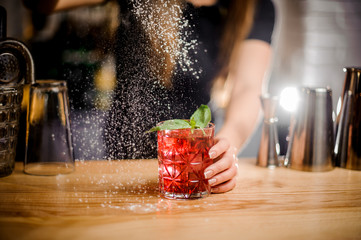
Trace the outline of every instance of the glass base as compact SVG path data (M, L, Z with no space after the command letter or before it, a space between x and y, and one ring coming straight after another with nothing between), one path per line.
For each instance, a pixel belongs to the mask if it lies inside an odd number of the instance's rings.
M51 162L47 162L43 163L30 163L26 164L24 168L24 172L31 175L48 176L53 176L63 174L67 174L72 172L76 169L75 168L74 164L68 163L61 163L55 162L57 163Z
M207 197L210 195L210 192L207 191L194 193L188 194L183 193L167 192L162 192L161 190L161 196L168 199L195 199Z
M16 163L12 162L10 163L0 163L0 177L5 177L11 175L14 169L14 164Z

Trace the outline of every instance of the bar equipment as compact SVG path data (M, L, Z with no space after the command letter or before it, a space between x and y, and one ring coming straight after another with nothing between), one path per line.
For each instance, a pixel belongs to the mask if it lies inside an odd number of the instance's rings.
M256 164L259 166L264 167L274 168L279 166L279 157L280 149L278 136L277 129L277 122L278 120L276 116L276 111L278 104L278 97L273 97L267 94L260 97L264 114L264 118L263 123L261 140Z
M26 150L24 166L24 172L29 174L47 176L71 173L75 170L71 128L70 124L68 92L66 82L61 80L37 80L35 84L31 86L30 91L29 113L27 118L26 145Z
M336 166L354 170L361 170L361 126L360 128L361 120L361 84L360 80L361 76L361 68L352 67L344 68L345 75L344 85L340 101L341 107L336 120L336 137L334 150L336 161Z
M325 171L332 170L334 166L334 157L333 153L334 143L334 133L332 117L332 91L328 88L301 88L298 109L291 119L290 130L290 140L284 164L287 167L293 169L307 171Z
M23 103L23 97L24 86L28 84L33 84L35 80L34 75L34 66L31 54L27 47L22 42L12 39L6 37L6 20L7 16L5 8L0 6L0 177L8 176L12 173L15 163L15 158L21 156L25 151L25 134L26 124L25 120L26 116L26 108Z

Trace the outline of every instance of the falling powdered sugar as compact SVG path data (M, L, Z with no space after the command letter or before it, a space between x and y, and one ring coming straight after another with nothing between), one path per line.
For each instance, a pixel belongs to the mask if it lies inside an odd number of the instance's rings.
M187 6L183 1L177 0L166 1L162 0L130 0L130 4L124 4L121 14L116 49L115 53L117 57L117 87L115 91L112 105L107 120L104 135L109 159L125 159L152 158L156 157L156 138L154 134L145 134L148 130L158 122L178 116L186 117L187 113L194 110L192 95L194 86L193 80L199 78L201 71L196 68L191 56L196 55L198 43L192 31L193 27L189 20L189 16L184 13Z
M165 66L167 72L169 67L173 70L172 66L178 66L183 72L190 71L199 78L198 74L201 73L201 70L196 71L189 56L191 51L195 51L198 44L197 39L190 39L193 29L188 19L184 16L185 4L183 1L175 0L130 0L134 3L133 13L141 24L147 36L148 36L157 56L163 56L163 61L165 64L171 66ZM159 62L150 64L159 64Z

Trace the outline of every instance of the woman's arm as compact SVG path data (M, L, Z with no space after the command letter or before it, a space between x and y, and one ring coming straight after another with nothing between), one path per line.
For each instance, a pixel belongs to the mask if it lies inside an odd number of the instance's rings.
M224 124L218 134L218 137L223 137L228 139L233 146L239 150L255 129L261 106L260 102L260 98L262 91L262 85L265 74L269 66L271 55L271 48L269 43L259 40L245 40L237 52L233 66L230 72L230 77L233 82L230 102L226 112Z
M218 0L187 0L187 2L191 3L196 7L206 6L210 6L214 5L217 1Z
M106 0L23 0L25 6L35 11L46 14L49 14L53 12L65 10L69 9L86 5L92 5L101 3L105 1ZM213 5L218 1L216 0L186 0L196 6L208 6Z
M49 14L53 12L58 11L69 9L86 5L92 5L101 3L105 1L106 0L23 0L25 6L34 11L41 12L39 13Z
M256 126L258 116L260 109L260 97L262 90L262 84L264 76L269 64L271 55L271 48L269 44L260 40L246 40L237 51L235 57L233 66L230 72L230 76L233 82L233 88L229 105L227 110L224 124L216 137L216 143L210 150L210 156L215 162L205 170L205 178L209 180L213 193L219 193L226 192L233 189L236 185L237 169L237 161L236 154L251 134Z

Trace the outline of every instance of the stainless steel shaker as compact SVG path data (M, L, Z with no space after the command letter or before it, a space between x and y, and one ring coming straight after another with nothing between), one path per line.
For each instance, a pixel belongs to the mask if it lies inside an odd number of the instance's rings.
M332 119L332 93L331 89L325 88L302 88L300 92L300 99L298 108L294 116L292 117L290 127L290 140L284 164L287 167L298 170L309 171L327 171L333 169L334 165L333 147L334 145L334 127Z
M343 69L346 74L342 93L340 101L341 105L340 111L336 120L336 136L334 152L336 159L336 166L354 170L361 170L361 126L360 128L361 120L361 68L352 67L348 67Z

